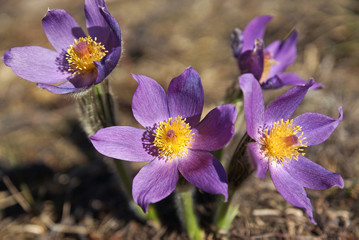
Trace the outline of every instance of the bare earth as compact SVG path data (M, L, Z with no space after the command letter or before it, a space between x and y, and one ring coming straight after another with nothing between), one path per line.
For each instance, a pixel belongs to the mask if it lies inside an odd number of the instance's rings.
M296 63L288 69L306 79L314 77L316 81L324 83L325 88L308 94L295 115L309 111L337 117L339 105L344 107L344 120L329 139L323 144L309 148L306 156L330 170L341 174L345 182L345 189L334 188L324 191L307 191L313 205L314 216L319 225L313 225L303 211L288 204L276 190L269 177L264 181L252 177L243 185L239 202L240 209L228 235L215 234L210 221L203 221L207 239L219 239L226 236L230 239L359 239L359 104L359 57L359 2L354 0L317 0L287 1L283 0L261 1L229 0L225 1L191 0L172 1L168 0L118 0L107 1L109 10L121 26L124 51L119 64L110 77L110 82L117 106L118 118L122 125L138 126L131 113L131 100L138 83L128 73L147 75L159 81L166 90L171 79L181 73L189 66L193 66L201 76L205 93L205 113L222 101L226 90L237 78L239 73L230 48L230 33L236 27L243 28L254 17L268 13L275 16L268 26L265 43L285 38L292 29L299 30L298 57ZM159 203L167 223L161 226L151 223L145 224L132 215L116 180L86 138L79 125L74 97L51 94L18 77L1 62L0 73L0 239L187 239L174 215L175 211L170 198ZM48 8L62 8L71 13L80 24L84 27L83 1L63 0L22 0L12 1L0 0L0 54L14 46L38 45L51 48L42 29L41 20ZM265 92L266 100L272 100L286 89ZM198 212L206 216L207 206L199 206ZM201 193L197 193L199 201L206 196ZM139 166L132 165L134 175ZM23 197L19 199L17 191L21 191Z

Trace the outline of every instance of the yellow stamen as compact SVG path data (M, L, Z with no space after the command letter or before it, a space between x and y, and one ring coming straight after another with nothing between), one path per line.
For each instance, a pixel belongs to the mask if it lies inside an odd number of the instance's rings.
M174 119L170 118L166 121L160 122L158 127L156 129L156 134L154 134L155 138L154 142L154 146L158 147L159 154L166 159L172 160L173 159L187 156L189 147L191 148L194 133L192 133L191 128L188 123L185 122L186 119L181 119L183 118L179 116Z
M288 162L293 159L298 160L298 155L305 155L303 148L307 147L307 143L303 143L304 138L303 135L302 128L293 124L293 120L288 120L284 121L282 119L279 121L274 123L272 128L270 131L267 127L264 131L261 141L263 145L263 149L266 156L270 162L275 163L279 163L283 165L283 161ZM296 135L300 133L300 136Z
M260 84L264 83L266 81L271 70L271 67L274 65L279 63L278 61L274 60L272 54L268 52L265 52L264 55L264 62L263 71L260 80L259 79Z
M77 40L75 39L73 44L69 48L66 55L66 59L69 65L68 71L72 72L74 75L82 73L86 73L94 71L96 68L93 62L96 61L100 61L108 52L102 44L97 41L96 37L94 40L89 36L84 38L82 37Z

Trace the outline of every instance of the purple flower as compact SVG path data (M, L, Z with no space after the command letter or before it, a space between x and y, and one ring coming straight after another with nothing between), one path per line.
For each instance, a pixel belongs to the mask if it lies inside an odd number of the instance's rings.
M39 87L44 88L56 94L64 94L84 90L95 84L102 82L110 72L114 69L118 62L121 54L121 32L117 21L109 13L104 0L85 0L85 11L88 34L87 36L71 15L63 9L56 9L47 12L46 16L42 19L43 29L49 41L55 49L55 51L37 46L15 47L7 51L2 58L5 64L10 67L19 76L29 81L37 83Z
M156 202L168 196L175 188L179 177L178 170L186 180L203 191L213 194L223 194L227 200L227 179L225 171L221 163L208 151L215 151L224 147L230 140L234 133L234 124L237 114L234 105L221 105L210 111L204 119L200 121L204 100L204 94L199 74L192 68L188 68L179 76L172 80L166 94L162 87L154 80L142 75L132 75L139 84L132 101L132 109L134 117L145 129L123 126L118 126L101 129L90 139L97 150L106 156L129 161L142 162L151 161L142 168L133 180L133 197L136 203L141 206L146 212L148 204Z
M275 41L265 48L264 49L263 38L266 26L266 25L273 17L264 15L253 19L246 27L243 32L236 28L232 34L232 48L240 70L242 74L251 72L260 83L263 89L272 89L279 88L286 85L303 85L307 82L293 73L283 73L284 70L296 60L296 47L298 35L296 30L284 41ZM315 83L310 89L316 89L321 87L321 84Z
M342 188L344 184L342 177L338 174L329 171L306 158L303 151L308 146L320 144L328 138L342 120L343 117L342 108L339 108L339 117L335 119L316 113L305 113L293 119L289 119L303 99L309 88L314 85L314 80L310 80L306 85L294 87L281 96L269 105L265 111L264 106L264 101L260 86L258 82L252 74L245 74L240 77L239 82L241 88L244 94L244 108L247 126L247 134L256 141L248 144L248 157L255 167L257 176L264 179L267 171L269 169L273 182L277 189L286 201L298 207L305 209L312 222L315 223L313 216L311 203L305 192L304 188L323 190L336 185Z

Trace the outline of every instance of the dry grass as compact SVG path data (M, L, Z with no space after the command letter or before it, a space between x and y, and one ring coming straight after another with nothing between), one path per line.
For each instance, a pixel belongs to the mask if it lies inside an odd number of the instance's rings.
M243 187L240 202L240 212L236 218L229 235L229 239L359 239L359 150L359 127L357 123L359 119L358 81L359 69L359 1L350 0L259 1L231 0L226 1L188 0L179 1L114 0L107 1L110 11L120 23L124 44L123 55L118 67L112 74L110 79L123 125L136 125L130 111L131 97L137 85L128 73L145 74L157 80L166 88L170 80L191 65L201 74L205 92L205 112L219 103L224 96L225 91L239 75L230 47L230 32L236 27L243 28L250 19L260 14L271 14L276 16L268 26L265 43L283 38L294 28L299 29L298 60L289 70L305 78L313 77L326 85L323 90L309 93L296 114L313 110L336 118L338 106L344 107L344 120L328 141L318 146L311 147L308 156L328 169L340 173L345 181L345 189L334 188L326 191L307 191L313 205L317 226L312 225L303 211L287 204L275 189L270 179L262 181L252 177ZM99 167L94 159L96 154L79 128L74 101L71 97L59 96L40 90L33 84L20 79L1 63L0 68L0 175L4 180L0 187L0 239L185 239L184 235L175 231L173 226L159 228L154 225L144 225L130 217L122 198L114 196L121 193L104 167ZM0 54L14 46L37 45L50 47L42 30L41 20L48 8L65 8L84 26L83 1L52 1L40 0L34 1L20 0L16 1L1 1ZM266 99L272 99L285 90L266 92ZM209 225L207 239L222 237L213 235ZM110 183L103 188L102 182Z

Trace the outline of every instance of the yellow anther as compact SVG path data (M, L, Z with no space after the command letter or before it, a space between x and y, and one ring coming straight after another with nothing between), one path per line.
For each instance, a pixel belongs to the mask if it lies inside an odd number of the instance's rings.
M283 121L283 119L274 123L271 129L265 129L261 142L263 146L263 150L266 156L271 162L283 164L283 162L287 162L293 159L297 160L299 155L304 155L303 148L307 147L307 143L303 143L304 138L303 135L302 128L293 124L293 120L289 120Z
M108 52L102 44L98 42L96 38L93 40L90 36L83 38L75 39L73 44L68 48L66 56L66 60L68 61L69 66L68 71L72 72L74 75L94 71L96 68L93 61L100 61Z
M267 80L268 76L270 73L272 66L279 63L278 61L274 60L272 54L265 52L264 55L264 62L263 71L260 80L259 79L260 84L262 84Z
M160 155L166 159L171 160L173 159L187 156L189 147L191 148L194 133L192 133L191 128L188 123L185 122L186 119L181 119L183 118L179 116L174 119L170 118L166 121L160 122L158 127L156 129L155 139L153 143L158 149Z

